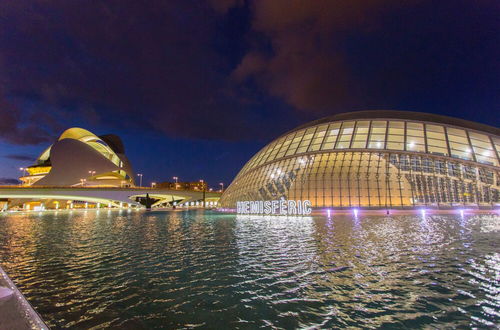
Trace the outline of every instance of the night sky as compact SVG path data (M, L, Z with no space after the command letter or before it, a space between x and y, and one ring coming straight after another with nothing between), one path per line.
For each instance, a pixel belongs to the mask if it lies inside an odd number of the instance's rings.
M174 175L183 181L205 179L216 189L221 181L228 184L248 159L274 137L308 121L342 112L372 109L395 109L437 113L500 126L500 61L500 1L442 0L438 1L362 0L327 1L321 0L210 0L53 0L49 1L3 0L0 4L0 182L15 182L20 173L19 167L30 165L42 150L56 139L68 127L79 126L98 134L117 133L122 139L135 171L144 174L144 182L171 180Z

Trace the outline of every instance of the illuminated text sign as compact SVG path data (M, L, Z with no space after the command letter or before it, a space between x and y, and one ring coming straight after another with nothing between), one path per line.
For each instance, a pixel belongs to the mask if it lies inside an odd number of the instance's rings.
M280 199L282 200L262 201L237 201L237 214L254 214L277 215L308 215L312 213L311 202L308 200L290 200Z

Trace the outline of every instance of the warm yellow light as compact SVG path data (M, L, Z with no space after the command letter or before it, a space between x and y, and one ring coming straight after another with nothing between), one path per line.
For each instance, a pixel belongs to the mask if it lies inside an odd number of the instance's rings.
M43 167L29 167L25 169L29 174L30 175L37 175L49 173L51 169L51 166L45 166Z

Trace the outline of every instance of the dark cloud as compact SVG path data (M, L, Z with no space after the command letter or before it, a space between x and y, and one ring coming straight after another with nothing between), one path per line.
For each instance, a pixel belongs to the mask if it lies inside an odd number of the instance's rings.
M20 181L14 178L10 178L0 177L0 185L16 185L20 183Z
M4 156L5 158L15 160L32 162L36 160L36 157L30 156L32 155L16 154L11 154Z
M397 108L452 114L473 118L479 109L498 109L498 25L499 5L494 1L471 2L463 0L434 2L429 0L398 1L394 0L271 0L244 1L240 0L106 0L20 0L0 2L0 139L17 144L49 143L68 125L104 126L109 130L134 129L160 132L171 137L236 141L269 138L298 121L313 119L321 115L366 108Z
M21 1L0 3L0 80L4 89L3 102L8 98L18 103L33 102L38 108L33 112L36 117L51 113L55 122L70 122L75 118L93 123L103 123L117 127L148 127L173 136L237 140L251 137L255 129L247 128L245 123L257 116L241 100L246 98L230 82L227 76L231 69L214 50L213 43L217 17L216 12L223 13L239 1L207 1L188 0L166 1L155 0L143 1L77 1L56 0L52 1ZM21 132L22 122L18 116L12 116L5 125L13 132L2 131L1 136L12 143L34 143L43 140L40 136L19 141L14 136ZM27 129L31 133L38 118L27 121Z
M0 89L0 138L8 142L21 145L27 145L36 144L53 140L49 131L40 125L46 120L44 114L39 114L38 119L33 117L31 114L24 112L7 100Z
M316 1L302 0L257 0L252 2L252 27L257 39L231 75L242 84L252 80L272 94L304 113L312 113L316 116L365 108L386 108L403 107L409 110L429 111L475 115L479 104L494 102L498 107L498 98L493 96L495 87L498 83L498 63L497 59L499 38L497 18L500 13L498 2L443 1L439 2L421 0L409 1L381 0ZM480 107L483 112L488 112L487 107Z

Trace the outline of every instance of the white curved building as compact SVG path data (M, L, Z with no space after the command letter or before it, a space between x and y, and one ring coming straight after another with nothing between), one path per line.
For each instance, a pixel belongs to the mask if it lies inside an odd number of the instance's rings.
M423 206L441 208L448 208L468 206L479 207L492 207L500 205L500 129L486 125L449 117L423 113L396 111L361 111L332 116L305 124L275 139L250 159L224 193L220 201L222 207L235 209L241 205L247 213L259 213L259 208L271 201L309 201L313 208L327 207L340 208L352 207L373 208L411 208ZM255 206L255 212L249 210Z
M89 186L112 187L121 187L134 185L134 177L132 168L126 156L123 144L120 138L115 135L108 135L98 136L82 128L70 128L63 133L55 143L50 146L39 156L34 165L27 167L25 175L20 178L24 185L43 186Z

